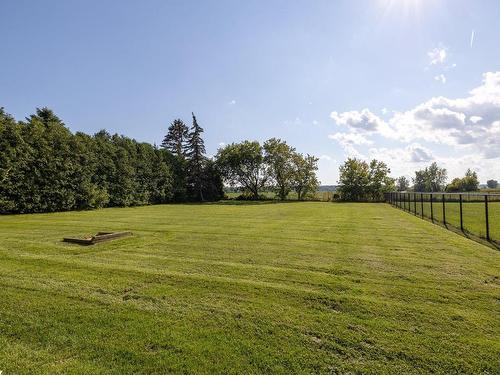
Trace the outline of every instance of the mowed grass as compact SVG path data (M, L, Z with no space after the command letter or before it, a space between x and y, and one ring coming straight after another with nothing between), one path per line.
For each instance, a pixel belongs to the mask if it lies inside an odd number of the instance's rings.
M308 202L290 203L175 205L109 209L94 211L0 217L0 369L5 374L63 373L68 374L247 373L499 373L500 349L500 253L386 204L340 204ZM90 234L103 230L133 230L134 236L85 248L60 242L63 236Z
M465 231L480 237L486 238L486 223L485 206L484 202L468 202L464 201L462 205L463 227ZM488 212L489 230L490 238L500 244L500 201L494 201L488 203ZM460 229L460 206L458 202L445 202L445 213L446 223L451 225L456 228ZM443 223L443 207L440 198L435 198L432 209L432 214L435 221ZM405 208L410 207L412 213L416 212L419 217L422 213L422 205L419 200L416 204L412 200L409 205L406 201ZM423 201L423 212L425 217L431 218L431 209L429 201Z

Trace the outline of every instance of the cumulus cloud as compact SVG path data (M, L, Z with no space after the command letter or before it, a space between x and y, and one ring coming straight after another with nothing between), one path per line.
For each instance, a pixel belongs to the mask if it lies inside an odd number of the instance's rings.
M435 65L444 64L447 57L447 52L445 48L443 47L436 47L427 53L429 60L429 64L431 65Z
M390 119L388 124L398 138L408 141L419 139L424 139L432 142L443 143L451 145L466 145L475 147L489 157L500 156L500 137L498 131L500 116L500 72L490 73L484 73L482 85L470 91L470 95L464 98L451 99L444 97L435 97L406 112L397 113Z
M368 152L369 159L373 159L373 158L395 163L427 163L432 161L435 159L431 151L425 147L417 143L413 143L405 147L394 148L392 149L384 147L378 148L370 148Z
M366 108L360 111L352 111L340 113L333 111L330 116L338 125L370 132L374 132L383 127L384 121L374 114Z
M413 162L419 163L420 162L429 162L433 160L434 160L434 158L431 151L428 149L418 144L414 144L409 146L408 146L406 150L408 152L410 161Z
M345 128L345 132L339 132L329 136L340 144L350 154L363 155L356 149L372 144L375 136L384 138L392 143L397 142L406 143L407 147L398 147L389 149L373 148L369 150L367 157L379 156L383 160L405 161L410 167L412 163L422 163L434 160L444 160L443 157L435 157L429 149L416 142L423 142L430 147L434 144L449 148L457 155L469 156L475 160L482 160L481 165L485 165L487 160L497 161L496 173L500 172L500 72L488 72L483 75L482 83L463 98L434 97L406 111L392 113L391 117L385 120L377 116L366 108L360 111L332 112L331 117L340 128ZM448 164L458 168L453 160L449 160Z
M435 97L407 111L401 112L395 112L389 120L385 121L374 114L368 109L340 113L332 111L331 118L340 126L345 126L351 133L368 135L379 134L385 137L405 142L410 142L418 140L457 146L472 146L489 158L500 156L500 135L498 131L500 120L500 72L490 72L484 74L482 84L470 91L469 97L453 99L445 97ZM334 138L340 141L342 136L338 135ZM355 138L351 135L351 141Z

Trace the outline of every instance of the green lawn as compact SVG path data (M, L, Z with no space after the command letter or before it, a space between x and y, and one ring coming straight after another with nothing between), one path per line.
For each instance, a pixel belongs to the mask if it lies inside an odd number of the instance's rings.
M0 368L4 375L48 373L82 374L193 373L471 373L500 373L500 253L386 204L306 203L264 203L228 204L170 205L64 213L0 217ZM64 236L92 233L101 230L132 230L135 236L90 247L61 243Z

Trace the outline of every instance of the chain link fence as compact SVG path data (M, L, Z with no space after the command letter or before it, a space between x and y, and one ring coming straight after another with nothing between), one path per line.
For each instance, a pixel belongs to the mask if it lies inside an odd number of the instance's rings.
M414 192L393 192L385 194L385 200L392 205L402 209L417 216L428 219L436 223L441 224L450 229L464 233L466 235L477 237L485 240L500 248L500 194L470 193L436 193Z

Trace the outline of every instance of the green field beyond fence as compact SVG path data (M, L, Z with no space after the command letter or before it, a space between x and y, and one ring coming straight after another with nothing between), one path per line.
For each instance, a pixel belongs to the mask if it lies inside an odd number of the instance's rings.
M491 241L495 245L500 245L500 194L435 193L431 194L427 193L412 193L390 193L385 197L388 201L396 206L419 216L422 216L433 221L474 236ZM488 215L488 224L486 218Z
M385 204L300 202L226 202L214 204L178 204L47 214L0 216L0 370L5 374L241 374L272 373L393 374L499 374L500 342L498 299L500 292L500 252ZM62 238L91 234L101 231L132 231L132 237L85 247L61 242Z

